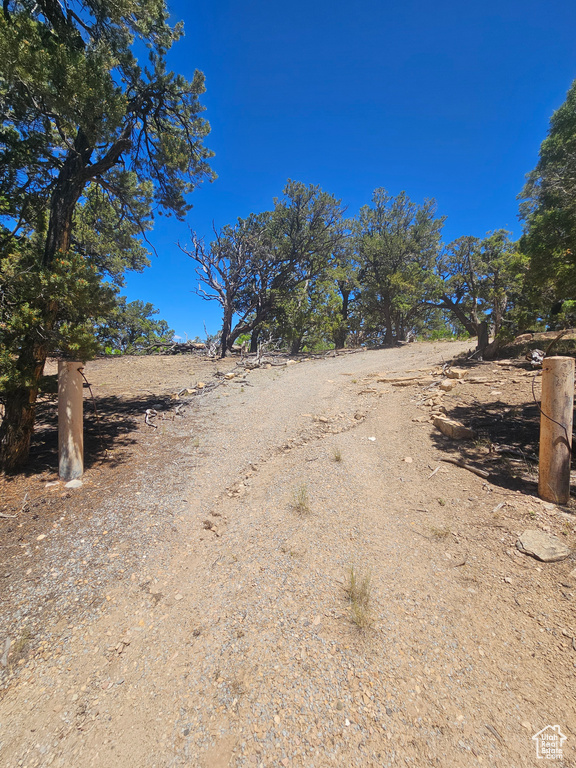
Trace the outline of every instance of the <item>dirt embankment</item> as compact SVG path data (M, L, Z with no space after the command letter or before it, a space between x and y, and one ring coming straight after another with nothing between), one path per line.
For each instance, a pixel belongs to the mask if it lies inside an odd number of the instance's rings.
M6 767L299 766L533 766L537 756L533 735L547 726L560 725L565 765L576 761L574 559L544 564L519 552L515 543L526 528L555 534L572 549L576 544L572 510L541 503L535 494L538 412L539 379L521 364L474 363L462 381L439 396L442 366L467 344L414 344L398 350L365 352L250 371L225 379L237 361L215 362L182 357L103 360L87 366L100 419L97 424L87 392L87 468L82 489L66 490L54 475L53 403L46 400L31 473L3 482L0 509L1 644L0 759ZM474 439L454 442L432 425L433 410L474 430ZM444 461L450 457L489 473L488 479ZM148 407L159 412L152 427L143 422Z

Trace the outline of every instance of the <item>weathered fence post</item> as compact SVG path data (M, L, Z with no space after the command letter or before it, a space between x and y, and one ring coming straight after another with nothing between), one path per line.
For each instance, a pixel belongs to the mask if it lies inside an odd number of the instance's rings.
M539 478L538 491L541 498L559 504L566 504L570 496L570 476L573 418L574 384L574 358L556 356L545 358L543 362L541 406L539 464Z
M83 378L81 372L84 367L83 363L60 360L58 364L58 433L59 455L59 475L61 479L68 481L82 477L83 473Z

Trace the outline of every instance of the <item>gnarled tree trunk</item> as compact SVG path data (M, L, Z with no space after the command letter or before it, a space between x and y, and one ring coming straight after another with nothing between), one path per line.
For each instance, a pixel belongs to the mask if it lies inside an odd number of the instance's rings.
M28 461L31 438L34 430L36 401L47 355L46 348L36 345L30 345L27 350L25 346L21 353L18 365L25 375L26 379L22 384L13 388L6 396L4 417L0 427L0 465L5 472L13 473L21 470Z

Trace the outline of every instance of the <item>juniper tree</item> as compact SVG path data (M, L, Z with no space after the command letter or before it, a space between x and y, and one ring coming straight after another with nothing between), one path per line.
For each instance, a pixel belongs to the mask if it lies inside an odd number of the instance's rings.
M426 310L423 304L428 292L435 281L433 271L435 259L437 255L444 218L436 218L436 205L434 200L426 200L423 205L414 204L403 191L395 198L382 189L376 189L373 195L372 204L361 207L356 227L357 249L360 265L359 278L362 289L359 299L368 329L382 333L386 343L404 339L414 323Z
M471 336L477 336L483 320L489 319L496 335L500 332L508 311L519 303L527 266L527 258L518 251L518 244L510 240L509 233L504 230L496 230L482 239L469 236L459 238L446 246L438 258L436 268L439 280L435 292L437 296L426 303L432 306L449 311Z
M573 300L576 296L576 79L570 87L565 102L552 114L548 135L541 144L538 163L529 175L521 195L520 215L524 222L524 233L519 246L531 258L526 289L531 298L533 308L545 314L553 307L560 312L563 300Z
M0 260L0 299L2 303L0 346L4 377L1 391L5 410L0 432L2 466L7 470L19 469L27 460L39 382L47 355L66 346L66 336L73 333L75 323L84 324L85 344L74 340L70 352L87 354L90 334L85 321L95 316L105 274L120 282L124 268L143 268L147 254L139 239L151 225L153 209L182 218L188 209L187 195L203 178L210 178L209 153L203 143L209 130L199 99L204 90L204 76L197 71L190 82L167 69L166 52L183 34L182 24L169 25L166 3L158 0L4 0L0 18ZM79 290L81 278L91 286L90 300ZM141 64L134 51L147 51L147 63ZM18 274L28 273L31 283L24 288Z
M152 303L139 300L128 302L125 296L121 296L116 299L116 305L104 321L97 324L96 335L99 343L110 350L129 354L146 352L156 344L170 342L174 336L174 332L165 320L154 318L159 312Z
M193 234L194 248L182 248L198 265L196 271L200 281L199 292L205 299L219 301L223 310L223 330L221 338L221 355L225 355L239 336L252 333L251 350L255 351L259 331L274 314L283 302L293 300L296 290L306 283L311 284L324 274L343 235L339 225L343 211L340 201L318 187L289 180L284 188L282 197L274 200L274 210L240 219L234 226L227 226L215 232L215 239L207 246Z

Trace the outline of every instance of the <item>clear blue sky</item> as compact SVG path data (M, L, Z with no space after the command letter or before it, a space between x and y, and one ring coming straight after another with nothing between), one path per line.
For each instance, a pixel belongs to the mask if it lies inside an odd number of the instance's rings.
M171 51L170 67L190 77L196 67L205 73L207 90L202 100L212 131L206 143L216 154L212 165L219 179L194 191L188 225L209 240L213 220L218 227L251 213L269 209L288 178L316 184L342 199L350 216L369 201L374 188L384 187L394 195L404 189L415 202L434 196L440 214L447 216L443 241L469 234L479 236L501 227L520 235L517 198L526 173L536 165L540 143L547 133L550 114L561 104L576 73L576 2L572 0L402 0L292 0L287 4L264 0L178 0L170 5L175 18L184 20L186 35ZM192 262L174 244L188 239L187 225L160 218L151 236L159 255L142 275L127 275L127 298L152 301L179 336L203 335L203 321L211 333L219 329L219 305L203 301L192 292L197 283Z

